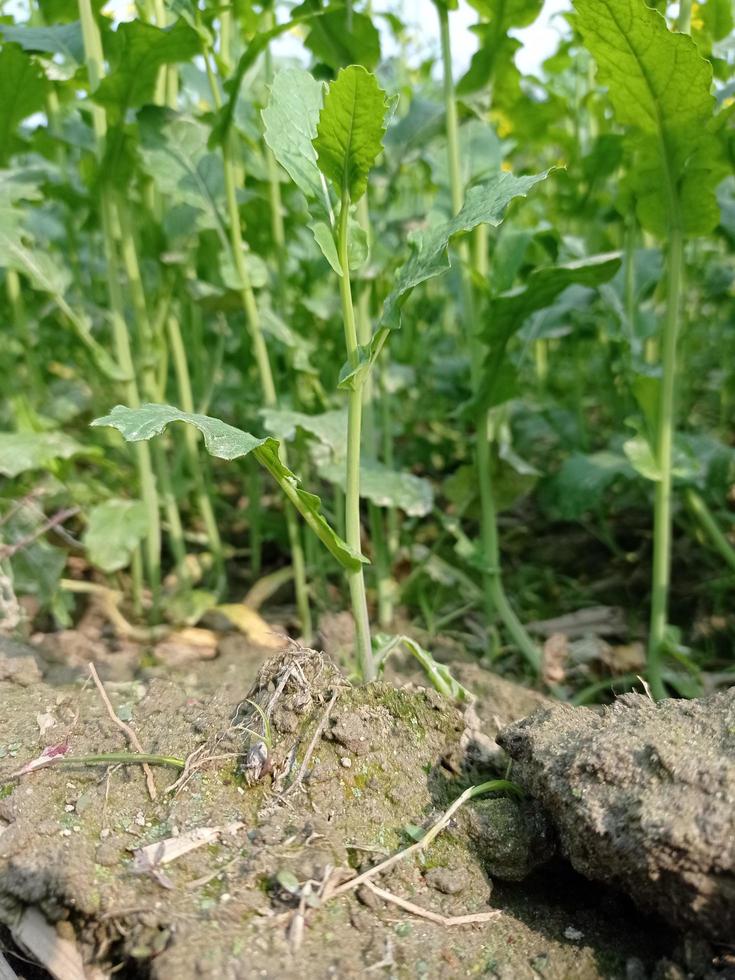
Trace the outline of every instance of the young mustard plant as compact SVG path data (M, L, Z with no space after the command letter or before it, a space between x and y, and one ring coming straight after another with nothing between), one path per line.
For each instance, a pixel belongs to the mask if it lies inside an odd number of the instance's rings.
M720 143L715 135L711 64L700 55L693 40L686 34L670 32L664 17L641 0L574 0L578 26L584 42L597 63L600 82L605 83L618 122L631 128L634 161L629 175L641 227L667 242L666 308L660 336L661 362L656 418L647 420L652 431L650 445L632 439L626 448L632 465L645 461L639 472L654 482L654 537L648 661L648 679L656 699L666 695L662 661L669 645L668 604L671 573L672 505L672 467L675 438L677 352L685 272L685 243L688 238L712 231L720 218L714 190L722 175Z

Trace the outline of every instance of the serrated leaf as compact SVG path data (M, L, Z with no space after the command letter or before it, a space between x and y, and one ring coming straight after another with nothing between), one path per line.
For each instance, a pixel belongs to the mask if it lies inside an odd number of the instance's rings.
M316 138L313 142L320 171L335 185L339 196L347 195L352 203L356 202L366 190L368 175L382 149L382 139L385 132L385 115L388 108L388 102L375 77L360 66L354 65L340 71L337 77L329 86L319 118Z
M83 539L90 561L103 572L110 573L127 567L135 549L145 536L147 531L147 520L145 507L143 502L119 498L113 498L93 508L89 514L88 523Z
M217 458L232 460L252 454L272 475L290 501L333 556L348 570L355 570L368 560L355 551L334 532L321 513L321 500L301 487L296 475L283 464L278 455L279 442L271 437L259 438L210 416L183 412L171 406L158 404L147 404L134 410L118 404L108 415L91 422L92 426L110 426L116 428L128 442L147 440L162 433L171 422L180 421L193 425L202 433L207 451Z
M496 297L490 302L487 317L487 326L482 335L490 350L483 368L483 377L478 397L473 401L473 409L489 408L506 400L513 387L504 353L508 342L532 314L547 307L565 290L572 285L592 287L610 280L620 268L621 260L618 253L606 253L561 265L534 269L525 285Z
M29 432L19 433L0 432L0 473L7 477L13 477L30 470L47 468L55 459L67 459L85 451L83 446L71 437L59 431L40 433Z
M704 234L715 228L719 216L714 192L718 179L719 144L708 127L712 123L715 99L711 93L712 65L701 57L693 40L687 34L670 32L664 17L641 0L573 0L577 13L576 23L586 45L597 62L600 81L606 85L618 121L636 131L636 163L630 175L640 221L646 229L664 238L669 228L677 224L687 234Z
M307 198L321 198L322 186L316 151L313 142L316 136L323 95L324 85L302 69L287 69L277 73L273 81L270 98L267 106L261 113L264 125L264 138L277 160Z
M16 44L5 43L0 50L0 163L4 163L10 153L12 146L12 138L19 123L34 113L43 109L48 88L48 84L39 65Z
M119 24L117 29L110 37L110 59L113 66L92 95L93 100L103 106L117 118L122 118L128 109L140 107L152 100L160 68L168 64L187 61L201 51L201 39L190 26L181 20L166 28L159 28L139 20Z
M399 269L394 288L386 299L380 325L386 329L397 329L400 325L401 307L415 286L448 270L451 266L448 254L448 247L451 239L460 233L469 231L481 224L500 225L507 207L514 198L526 196L535 185L546 178L550 171L534 175L517 177L503 170L487 181L470 189L460 212L452 219L429 228L426 232L415 235L411 241L413 252L408 262Z

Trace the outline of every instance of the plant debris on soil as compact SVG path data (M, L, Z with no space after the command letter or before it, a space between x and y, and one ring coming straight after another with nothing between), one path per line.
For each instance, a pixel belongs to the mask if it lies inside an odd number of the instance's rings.
M376 684L354 689L323 655L296 647L263 663L249 692L231 677L216 691L198 696L181 683L158 679L106 685L117 715L127 719L146 752L188 759L184 773L156 767L157 800L151 799L139 765L84 765L45 769L13 781L7 777L48 745L67 742L71 757L122 750L125 740L92 687L0 684L4 710L0 813L0 917L11 939L29 909L39 911L59 937L74 942L88 974L180 980L197 977L417 977L587 978L649 976L679 942L658 920L653 924L617 893L587 883L557 861L525 875L552 854L554 841L545 817L531 801L495 795L467 802L431 844L355 891L329 898L334 888L416 840L466 788L493 776L482 753L466 751L472 740L463 713L432 690ZM474 915L484 920L450 927L405 910L400 902L443 918ZM507 716L507 689L496 706L488 692L474 714ZM249 767L256 747L260 770Z

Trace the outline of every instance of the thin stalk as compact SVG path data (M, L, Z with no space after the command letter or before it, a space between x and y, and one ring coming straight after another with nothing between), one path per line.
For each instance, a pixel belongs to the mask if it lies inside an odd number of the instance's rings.
M114 208L104 185L100 192L100 207L114 343L117 362L127 378L125 389L127 404L132 408L138 407L140 402L128 332L122 312L122 299L119 288L116 247L113 235ZM146 442L137 442L134 449L141 493L147 516L147 530L145 551L148 577L153 596L154 611L157 605L160 581L161 534L158 497L151 459L150 445ZM100 34L92 11L91 0L78 0L88 78L91 92L97 88L104 74L103 55ZM91 111L97 146L98 161L102 159L107 128L105 108L93 103ZM136 596L136 604L140 604L140 596Z
M195 482L197 505L202 518L218 576L220 589L224 583L224 564L222 544L212 502L208 489L208 484L201 455L198 450L196 432L192 426L186 426L183 430L189 468ZM170 315L167 319L167 332L177 385L178 399L183 411L194 414L195 408L186 352L177 317Z
M488 411L481 410L475 420L475 458L481 509L481 541L484 558L483 581L486 614L490 623L498 615L511 638L534 669L538 670L540 661L539 652L512 608L505 594L501 578L497 523L497 510L491 477L491 433ZM464 203L460 163L458 121L452 73L452 62L448 15L447 9L439 2L438 7L442 57L450 187L453 213L458 213ZM474 318L474 298L469 271L471 259L468 242L464 240L458 244L463 315L469 340L472 388L477 391L481 382L480 370L484 355L484 350L475 330ZM481 225L475 232L475 269L482 278L488 278L486 232Z
M14 324L23 338L23 343L25 354L24 361L28 379L28 386L32 394L33 407L38 409L40 398L43 392L43 381L37 354L36 343L31 328L24 301L19 274L15 269L7 268L5 272L5 279L6 291Z
M232 259L240 284L240 295L257 367L265 405L274 408L277 404L276 389L260 316L244 254L244 245L236 190L237 186L231 131L226 138L222 147L223 166L231 253ZM307 644L311 642L312 632L311 614L302 541L296 513L291 507L286 506L285 514L293 567L296 599L303 638ZM204 58L212 95L216 108L221 107L221 98L210 60L209 52L205 51ZM286 447L281 446L278 452L283 462L287 465Z
M391 579L391 555L389 551L382 509L371 501L367 504L370 535L374 550L374 571L378 600L378 621L381 628L388 628L393 619L393 605L394 585ZM373 376L375 368L367 376L363 385L363 427L364 457L369 460L378 460L374 402L375 385ZM369 280L364 280L360 285L357 300L356 318L358 342L363 347L369 345L372 334L370 307L372 291ZM369 252L372 245L372 240L367 191L359 201L357 207L358 220L367 237Z
M693 6L692 0L680 0L679 5L679 11L675 25L678 32L687 34L691 33L692 6Z
M690 487L685 490L685 502L707 536L715 549L720 555L731 570L735 571L735 549L718 525L714 516L702 496L694 488Z
M347 543L357 552L361 552L360 495L360 469L362 406L362 385L356 384L348 393L348 419L345 503L345 526ZM342 274L340 278L340 295L348 360L352 368L357 368L359 363L358 341L349 270L348 247L349 196L346 190L342 196L338 232L338 252ZM369 620L363 570L362 565L358 570L347 573L356 628L357 660L364 682L370 682L376 677L372 651Z
M116 208L119 224L120 246L140 341L143 365L142 375L143 387L146 397L153 401L158 400L159 394L158 380L156 376L154 356L154 347L156 343L148 311L134 236L126 203L118 199ZM155 468L162 493L162 500L168 524L169 539L176 563L182 578L187 579L186 553L183 526L165 448L161 442L157 440L152 443L152 451Z
M667 696L662 677L662 664L668 616L668 600L670 584L672 523L671 518L672 488L672 469L676 368L676 353L679 325L679 317L684 275L683 258L683 237L681 229L675 223L670 232L667 277L667 303L662 342L662 375L659 408L656 453L659 475L655 488L653 566L651 612L648 652L648 679L654 698L659 699Z

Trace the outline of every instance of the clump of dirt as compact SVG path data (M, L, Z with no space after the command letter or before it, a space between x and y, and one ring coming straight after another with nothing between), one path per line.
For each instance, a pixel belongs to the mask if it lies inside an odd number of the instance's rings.
M645 909L655 911L677 927L694 929L715 940L731 943L735 927L735 687L709 698L689 701L668 700L656 704L642 695L627 695L601 711L553 704L503 732L498 740L514 760L513 776L541 801L558 830L562 849L576 870L588 877L623 888Z
M41 911L61 935L76 942L88 964L154 980L358 977L371 973L401 977L597 978L625 976L626 963L652 964L669 942L617 899L568 888L560 901L554 884L494 885L486 870L494 861L491 841L479 846L468 825L477 806L487 815L487 802L470 802L428 848L396 864L374 881L383 891L444 917L499 911L492 920L454 926L413 915L367 888L325 900L328 887L370 867L416 838L468 784L460 765L447 767L466 731L462 713L431 690L400 690L382 683L353 689L322 654L296 649L265 662L246 698L237 678L203 697L181 684L158 679L106 685L116 712L133 728L146 752L188 759L184 773L156 768L157 799L150 799L140 766L80 765L44 769L15 780L9 775L49 745L65 744L68 758L128 748L91 687L0 684L4 716L0 747L0 922L13 930L28 908ZM506 807L495 859L509 868L515 852L528 868L528 831Z

